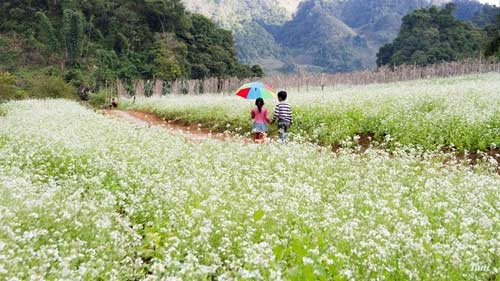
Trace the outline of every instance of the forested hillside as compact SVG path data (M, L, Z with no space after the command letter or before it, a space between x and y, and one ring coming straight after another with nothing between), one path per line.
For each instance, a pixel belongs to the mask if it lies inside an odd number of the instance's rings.
M460 21L453 16L454 11L456 11L456 4L450 3L443 8L433 7L425 9L419 9L404 17L400 32L397 38L392 42L381 47L377 55L377 65L392 65L411 64L424 65L448 61L454 61L474 57L478 57L484 54L488 56L494 55L499 52L498 47L499 15L496 22L488 26L484 31L473 25L473 22Z
M500 15L499 15L497 16L496 16L493 22L485 28L485 32L487 36L487 39L485 47L485 55L488 56L494 56L500 60Z
M247 76L262 75L261 69L240 64L237 60L233 37L231 32L218 27L206 17L187 11L180 0L131 0L47 1L7 0L0 2L0 71L18 72L23 71L41 71L47 74L60 75L77 85L82 83L97 87L118 77L126 80L134 78L171 80L179 78L190 78L203 79L208 77Z
M379 48L395 39L401 27L401 18L415 9L426 8L433 4L439 5L446 1L418 0L395 1L391 0L313 0L301 1L267 0L215 1L185 0L189 8L207 14L203 16L187 10L181 0L133 0L43 1L12 0L0 2L0 70L31 76L39 73L61 77L77 86L82 84L96 89L119 77L128 82L136 78L171 80L181 78L205 79L211 77L223 78L230 76L246 77L264 75L258 64L265 66L269 73L306 71L329 72L344 72L374 67ZM482 52L489 55L497 54L499 44L498 25L491 22L500 9L469 0L453 0L457 4L452 14L457 18L469 21L474 35L462 37L438 35L441 47L470 39L482 42L468 42L467 53L452 47L454 53L439 52L415 51L393 60L387 58L393 55L386 47L379 57L380 64L409 62L430 63L448 57L455 59ZM448 17L453 26L451 34L467 25ZM413 48L415 44L398 39L395 43L404 49ZM412 35L419 44L428 42ZM239 62L245 62L255 66L245 65ZM431 31L426 36L435 36ZM393 45L390 50L400 48ZM411 60L403 60L406 55Z

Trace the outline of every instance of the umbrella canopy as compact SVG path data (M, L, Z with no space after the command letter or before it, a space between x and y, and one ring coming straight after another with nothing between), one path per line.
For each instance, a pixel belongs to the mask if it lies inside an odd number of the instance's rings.
M275 96L275 94L272 88L268 85L261 82L250 82L252 83L247 83L243 85L236 91L236 95L237 95L246 99L252 99L263 98L263 99L276 97Z

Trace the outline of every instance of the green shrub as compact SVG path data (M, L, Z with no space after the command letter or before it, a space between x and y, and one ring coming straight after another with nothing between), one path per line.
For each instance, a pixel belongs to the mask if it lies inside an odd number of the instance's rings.
M30 82L29 80L30 87L28 95L33 98L56 98L73 99L73 100L78 98L77 94L76 96L77 91L75 87L65 82L62 78L50 76L40 76L32 78Z
M107 98L109 95L109 91L107 90L103 90L96 93L90 93L89 95L89 99L88 101L90 105L96 108L101 108L109 104L107 102Z
M21 63L20 63L22 55L22 48L18 48L17 45L18 44L22 44L23 39L18 43L16 41L13 36L3 33L0 37L0 72L5 71L12 71L16 70Z
M24 93L16 87L16 81L15 76L9 73L4 72L0 72L0 102L15 99L21 99L25 97Z
M80 70L80 69L73 68L64 73L64 79L69 83L78 88L78 87L82 85L88 88L95 88L96 84L94 80L88 72Z
M64 71L60 66L57 66L51 65L41 69L39 73L42 73L43 75L50 76L63 76L65 72Z

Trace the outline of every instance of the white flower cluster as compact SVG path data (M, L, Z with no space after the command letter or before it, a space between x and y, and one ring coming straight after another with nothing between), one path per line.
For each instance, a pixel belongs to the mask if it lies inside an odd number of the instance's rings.
M72 102L57 100L12 102L2 106L7 115L0 117L0 280L202 280L206 279L229 280L346 280L486 280L492 273L470 269L471 265L482 264L496 273L500 251L500 192L500 176L484 162L478 170L454 161L443 162L451 155L413 150L396 150L391 152L369 149L363 154L345 150L333 154L313 145L291 142L286 146L276 143L262 145L210 140L191 142L160 128L138 127L97 114Z
M500 145L500 112L498 108L500 101L500 73L492 73L483 75L469 75L460 77L358 86L339 85L332 89L311 88L308 92L296 92L292 86L288 91L288 101L293 105L294 121L291 131L296 139L303 138L319 143L352 143L352 138L358 133L374 133L379 141L385 140L391 147L399 143L408 146L418 146L432 150L445 146L466 150L486 149L491 146ZM178 119L195 124L200 123L219 131L227 130L237 133L251 132L250 109L254 106L253 102L233 96L213 95L189 96L174 96L161 98L136 100L134 104L130 103L129 107L153 113L168 119ZM265 105L271 113L277 100L267 99Z

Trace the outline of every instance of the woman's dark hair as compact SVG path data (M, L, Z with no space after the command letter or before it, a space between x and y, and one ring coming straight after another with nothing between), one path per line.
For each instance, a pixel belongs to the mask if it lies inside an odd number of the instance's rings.
M280 101L282 101L286 100L287 96L287 92L285 91L279 91L281 92L277 92L279 93L277 94Z
M264 104L264 100L261 98L257 98L255 102L255 104L258 108L258 109L260 113Z

